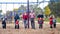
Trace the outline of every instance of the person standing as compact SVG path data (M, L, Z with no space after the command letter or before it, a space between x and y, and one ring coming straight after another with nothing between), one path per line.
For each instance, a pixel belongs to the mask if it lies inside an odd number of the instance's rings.
M16 23L16 29L19 29L19 20L17 20Z
M30 17L31 25L32 29L35 29L35 22L34 21L35 17L35 13L32 11L31 10Z
M43 28L43 19L42 15L39 14L38 17L37 15L38 19L39 29L42 28Z
M19 15L17 13L14 18L15 20L15 30L16 28L16 21L20 19Z
M5 18L3 18L2 23L2 28L5 29L6 29L6 22Z
M54 28L52 27L53 25L53 16L50 16L49 20L50 18L50 28Z
M56 19L53 15L53 25L55 29L56 27Z
M25 30L28 26L28 15L25 11L23 14L23 18Z

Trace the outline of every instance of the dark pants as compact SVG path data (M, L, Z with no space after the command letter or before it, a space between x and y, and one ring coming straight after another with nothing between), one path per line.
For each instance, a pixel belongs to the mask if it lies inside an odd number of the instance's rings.
M50 28L52 28L52 25L50 25Z
M2 24L3 29L6 29L6 23L4 24Z
M5 29L6 29L6 22L4 21L2 21L2 28Z
M31 18L31 25L32 29L35 29L35 25L34 18Z
M28 26L28 24L27 20L24 20L24 24L25 30Z
M15 29L19 29L19 24L17 25L15 25Z
M20 24L16 25L16 19L15 22L15 29L19 29L19 25Z
M43 28L43 24L39 24L39 28Z
M56 28L56 24L53 24L54 28Z

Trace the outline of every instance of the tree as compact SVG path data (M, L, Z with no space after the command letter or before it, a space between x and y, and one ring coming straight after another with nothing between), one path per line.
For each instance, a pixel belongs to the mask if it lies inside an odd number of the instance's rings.
M0 10L0 18L3 14L2 13L2 10Z
M23 5L22 5L17 9L26 11L26 9L27 7Z
M3 10L0 10L0 14L2 11Z
M41 8L39 7L40 8L37 7L35 8L34 9L36 15L41 14L43 14L43 12Z
M52 12L51 14L55 14L53 15L60 17L60 2L56 2L58 3L53 3L48 5L50 9Z
M38 15L39 14L43 14L43 12L41 8L36 5L30 5L30 9L33 10L34 10L35 14Z
M45 10L44 13L47 17L48 16L52 13L51 12L48 6L47 6L43 9Z

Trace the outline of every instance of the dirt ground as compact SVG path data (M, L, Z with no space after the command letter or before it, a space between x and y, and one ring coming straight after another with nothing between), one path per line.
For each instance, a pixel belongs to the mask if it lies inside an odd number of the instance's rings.
M0 34L60 34L60 24L57 24L57 27L52 29L49 28L49 23L46 23L46 21L43 25L43 29L39 29L38 27L38 23L35 23L35 25L36 29L31 29L31 24L29 29L24 29L24 24L20 22L20 29L14 29L14 23L7 24L7 28L6 29L2 29L2 24L0 22Z

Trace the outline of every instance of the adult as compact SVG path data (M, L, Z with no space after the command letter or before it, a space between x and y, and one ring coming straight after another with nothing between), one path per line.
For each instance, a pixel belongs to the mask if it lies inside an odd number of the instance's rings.
M35 29L35 21L34 23L35 15L35 14L32 10L30 13L30 17L31 25L32 29Z
M23 14L23 18L25 30L28 26L28 16L27 12L25 12Z

